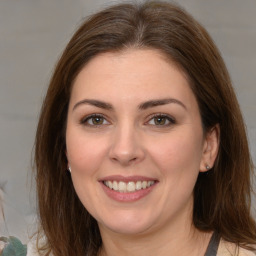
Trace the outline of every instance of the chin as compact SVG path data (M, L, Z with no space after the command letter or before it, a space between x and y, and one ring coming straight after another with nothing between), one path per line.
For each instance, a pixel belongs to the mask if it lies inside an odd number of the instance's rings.
M119 225L113 224L115 225L107 225L109 226L103 225L106 227L104 228L112 231L112 232L124 235L137 235L145 233L149 228L148 226L140 225L130 225L132 224L126 225Z
M101 229L101 227L105 229L110 230L115 233L117 233L125 235L133 235L140 234L144 233L149 230L154 222L152 218L151 219L147 219L145 215L136 216L128 214L120 213L117 218L113 215L108 219L103 219L100 221L98 221L100 229Z

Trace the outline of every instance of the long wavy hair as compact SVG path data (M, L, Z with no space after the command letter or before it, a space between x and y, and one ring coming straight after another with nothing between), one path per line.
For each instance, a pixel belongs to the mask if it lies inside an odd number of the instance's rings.
M73 81L82 68L94 57L100 53L114 51L121 51L128 48L141 49L149 48L159 50L168 58L182 68L189 78L189 83L198 102L203 127L206 132L218 123L220 128L220 139L219 152L214 166L208 174L200 173L194 189L194 199L193 222L196 228L203 231L216 230L223 239L248 248L256 243L256 225L250 213L251 191L250 176L253 171L253 166L250 156L244 122L241 113L226 67L218 50L206 30L185 11L176 5L160 1L149 1L139 4L125 3L112 6L105 9L92 16L83 23L71 39L58 62L54 72L42 107L36 135L35 148L35 172L37 187L39 219L41 225L40 229L45 237L45 242L40 244L39 248L43 255L47 255L51 252L56 256L85 255L96 256L102 243L100 234L96 220L88 213L76 195L70 176L67 171L65 136L67 113Z

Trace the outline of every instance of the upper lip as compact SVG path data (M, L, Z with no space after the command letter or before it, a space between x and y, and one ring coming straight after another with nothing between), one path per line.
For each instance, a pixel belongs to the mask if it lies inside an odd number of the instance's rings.
M119 182L120 181L127 182L131 181L135 182L140 181L157 181L157 179L149 177L143 176L130 176L114 175L110 175L112 176L107 176L99 179L100 182L107 181L115 181Z

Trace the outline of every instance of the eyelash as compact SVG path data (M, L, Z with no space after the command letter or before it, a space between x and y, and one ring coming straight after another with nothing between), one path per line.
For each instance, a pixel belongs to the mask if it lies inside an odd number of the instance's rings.
M176 120L172 117L166 114L160 113L156 113L158 114L154 114L149 117L149 121L145 122L148 123L150 126L149 122L154 119L157 118L165 118L165 120L166 120L170 123L161 125L153 124L152 125L152 126L163 127L168 127L174 124L176 124Z
M162 127L166 127L170 126L174 124L176 124L176 120L172 117L166 114L158 113L156 114L152 114L154 115L149 116L148 121L144 124L148 124L154 126ZM100 127L108 124L104 124L105 120L106 121L109 123L105 117L103 115L99 114L94 114L87 116L83 118L80 120L80 124L85 125L91 127ZM155 119L156 118L164 118L170 123L166 124L162 124L164 125L158 124L160 125L154 124L149 124L150 121ZM89 124L89 120L94 118L98 118L104 121L100 124Z
M87 116L83 118L80 120L80 124L82 124L88 126L95 127L99 127L103 125L107 125L105 124L90 124L87 122L91 119L96 118L94 119L98 118L103 119L103 122L107 120L106 119L103 115L99 114L94 114Z

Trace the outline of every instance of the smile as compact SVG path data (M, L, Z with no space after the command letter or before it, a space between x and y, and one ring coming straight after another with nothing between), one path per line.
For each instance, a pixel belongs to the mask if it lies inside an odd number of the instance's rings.
M105 177L99 180L103 190L108 197L116 201L121 202L133 202L141 199L145 197L151 193L159 182L158 180L150 177L140 176L132 176L126 177L119 175L110 175L112 176Z
M148 188L154 185L156 182L152 180L150 181L135 181L137 182L131 181L126 182L122 181L114 181L106 180L108 181L103 181L103 184L107 187L115 191L122 193L131 193L137 191L143 190Z

